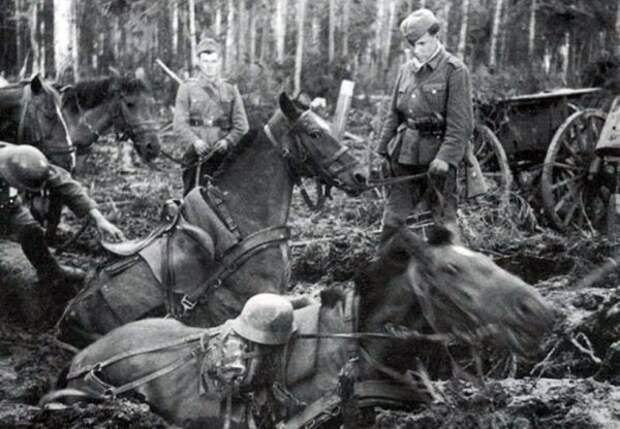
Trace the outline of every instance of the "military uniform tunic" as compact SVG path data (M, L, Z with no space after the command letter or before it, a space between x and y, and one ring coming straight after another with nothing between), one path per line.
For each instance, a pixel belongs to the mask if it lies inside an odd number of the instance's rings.
M442 194L445 203L443 207L437 207L436 193L428 194L425 182L404 182L391 187L386 204L383 221L384 225L397 227L405 222L407 216L412 212L415 205L425 193L431 197L430 205L436 222L456 222L456 168L463 157L467 143L470 139L473 131L473 113L469 72L462 62L439 45L438 49L429 61L420 67L412 60L401 67L384 122L378 143L378 152L390 158L393 175L399 176L426 171L430 162L436 158L444 161L449 164L450 168L445 180L434 188ZM428 117L433 115L442 117L446 124L443 132L436 135L423 135L411 124L421 117Z
M20 197L14 189L9 187L7 182L2 177L2 173L0 170L0 191L0 237L10 237L14 239L25 226L38 225L30 211L23 203ZM67 206L79 217L84 217L88 214L90 210L97 207L96 203L88 196L84 188L78 182L71 178L70 174L65 170L60 167L54 165L50 165L51 172L50 177L46 183L45 190L53 191L59 194Z
M184 158L184 162L187 167L187 174L184 173L184 182L188 181L193 182L194 177L185 177L194 175L198 158L193 145L196 140L201 139L211 148L220 140L226 140L229 149L235 146L249 130L248 121L241 97L237 87L220 79L208 81L202 75L179 85L175 106L174 129L181 141L187 148ZM193 183L185 183L187 192L187 185L193 186Z

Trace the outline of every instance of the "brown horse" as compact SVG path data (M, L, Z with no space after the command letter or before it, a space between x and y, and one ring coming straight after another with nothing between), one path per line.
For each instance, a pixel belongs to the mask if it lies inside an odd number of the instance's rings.
M61 104L60 95L50 84L41 79L39 75L35 75L32 79L28 81L10 85L0 88L0 140L17 144L27 144L37 147L53 163L71 171L75 165L75 150L60 108Z
M67 120L72 140L79 153L83 153L104 134L112 128L120 135L126 136L132 140L138 153L144 161L149 162L160 154L160 144L156 119L154 111L154 100L146 83L139 79L118 76L85 80L61 88L63 114Z
M192 190L182 203L178 215L141 243L109 247L111 251L129 256L99 271L85 289L69 305L60 326L62 338L69 342L83 344L125 323L149 316L171 314L181 318L190 325L204 327L215 326L238 314L249 297L261 292L283 293L286 289L289 275L289 258L287 222L293 187L301 176L318 176L327 183L351 193L359 193L365 186L364 168L332 135L328 124L310 110L301 110L283 93L279 99L280 107L263 129L246 135L237 148L223 163L208 186ZM83 337L82 341L72 336L70 331Z
M252 408L264 410L256 417L263 419L279 415L286 420L283 427L301 427L305 424L328 419L338 412L343 392L357 400L376 399L403 402L429 397L413 388L411 370L417 370L417 360L430 352L429 345L458 341L471 344L479 339L520 354L530 354L536 351L542 338L553 324L552 313L535 289L497 266L487 257L451 243L446 233L431 245L404 228L391 239L377 257L357 279L355 294L347 294L342 300L336 292L324 291L321 304L312 304L295 311L296 334L285 348L271 351L278 357L270 360L265 372L255 371L253 380L243 379L253 393ZM134 390L143 396L155 411L176 424L186 427L219 427L227 416L220 397L206 395L203 386L208 376L210 340L217 331L192 328L170 319L148 319L121 326L79 353L74 359L60 386L88 393L80 395L102 397ZM343 385L350 381L340 377L347 362L355 369L349 388ZM236 420L242 428L248 413L238 413ZM230 410L239 411L244 403L241 398ZM281 394L264 395L265 389ZM257 368L250 362L244 362L247 368ZM66 391L56 396L80 392ZM265 409L271 410L272 416L265 415Z

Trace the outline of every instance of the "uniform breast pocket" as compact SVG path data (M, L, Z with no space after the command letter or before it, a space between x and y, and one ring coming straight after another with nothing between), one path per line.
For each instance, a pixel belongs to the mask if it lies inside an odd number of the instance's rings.
M203 114L205 111L205 104L203 100L199 98L191 98L190 101L190 117L195 118L193 119L201 118Z
M430 83L422 86L422 90L425 97L431 105L431 109L438 111L442 111L444 106L445 106L447 93L447 88L445 83Z

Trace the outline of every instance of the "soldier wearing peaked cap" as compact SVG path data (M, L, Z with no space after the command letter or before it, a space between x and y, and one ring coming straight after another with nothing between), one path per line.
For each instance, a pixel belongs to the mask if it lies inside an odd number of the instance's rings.
M180 85L177 93L175 105L174 130L186 148L184 159L185 168L183 172L184 196L196 185L196 174L212 174L230 149L235 146L248 131L249 127L244 105L237 87L222 80L220 76L221 60L219 44L213 39L205 38L199 42L197 49L199 75ZM209 157L207 162L201 164L198 159Z
M413 58L401 67L379 137L377 151L387 160L392 176L402 176L429 171L425 181L403 182L393 185L389 188L383 215L381 242L385 241L403 224L418 202L425 198L431 208L434 222L448 228L458 236L457 215L456 169L463 156L473 131L473 113L469 71L461 60L447 52L437 36L440 26L433 12L427 9L419 9L408 16L400 25L400 31L413 50Z

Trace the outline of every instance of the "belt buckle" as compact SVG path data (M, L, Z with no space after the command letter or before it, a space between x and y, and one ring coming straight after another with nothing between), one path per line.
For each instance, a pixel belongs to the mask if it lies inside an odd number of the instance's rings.
M181 300L181 304L185 313L189 312L189 311L193 310L196 305L197 302L190 299L188 295L184 295L182 299Z

